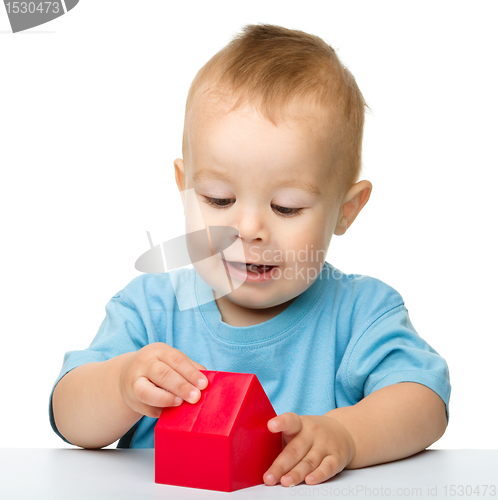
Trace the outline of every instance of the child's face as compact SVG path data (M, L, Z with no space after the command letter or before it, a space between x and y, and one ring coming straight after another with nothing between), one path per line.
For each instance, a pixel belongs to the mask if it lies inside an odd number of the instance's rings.
M318 120L308 126L283 124L277 128L250 108L244 107L210 120L198 112L190 134L189 163L185 165L182 159L175 160L177 183L180 191L193 188L206 226L229 226L238 229L242 252L228 248L224 255L226 261L262 264L275 267L267 273L253 273L245 271L247 278L240 277L235 266L222 261L221 255L217 256L231 275L233 280L239 280L239 286L225 298L242 307L254 309L269 308L287 302L305 291L315 280L322 268L327 250L339 218L342 199L338 199L337 187L330 173L333 153L325 154L331 148L326 146L328 138ZM187 208L186 215L188 228L190 215Z

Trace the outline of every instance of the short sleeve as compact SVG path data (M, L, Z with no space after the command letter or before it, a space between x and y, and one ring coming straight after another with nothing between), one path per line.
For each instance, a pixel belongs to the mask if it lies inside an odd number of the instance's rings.
M445 404L447 418L449 422L449 401L451 388L447 363L431 346L418 335L410 320L408 312L405 306L401 304L385 312L379 317L365 327L364 331L354 335L343 360L345 364L342 369L344 390L351 393L351 399L359 400L384 387L402 382L415 382L426 386L439 395Z
M124 353L138 350L148 344L147 333L145 326L137 310L122 300L119 292L105 306L106 315L95 337L87 349L70 351L65 354L62 368L52 388L49 401L49 417L52 428L64 441L70 444L60 433L56 426L53 413L52 396L57 383L71 370L81 365L92 362L105 361Z

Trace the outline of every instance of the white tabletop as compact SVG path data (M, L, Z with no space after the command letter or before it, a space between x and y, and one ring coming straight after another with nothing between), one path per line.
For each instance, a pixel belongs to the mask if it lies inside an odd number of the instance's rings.
M425 499L458 497L463 498L498 499L498 450L427 450L403 460L356 470L346 470L323 484L312 486L302 484L292 488L261 485L229 493L156 484L154 480L154 449L109 449L99 450L69 449L18 449L0 448L0 498L11 500L20 499L80 500L192 499L214 499L221 498L252 499L307 498L311 497L340 498L410 498Z

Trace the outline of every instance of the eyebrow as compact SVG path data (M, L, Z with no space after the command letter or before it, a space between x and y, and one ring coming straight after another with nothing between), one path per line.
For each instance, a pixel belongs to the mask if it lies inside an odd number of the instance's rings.
M313 184L306 181L301 181L290 179L283 182L279 187L288 187L303 190L313 195L319 196L322 194L319 188ZM214 170L200 170L202 171L197 171L193 174L193 178L194 182L198 182L204 179L213 179L225 181L227 180L226 176L222 173L218 171Z

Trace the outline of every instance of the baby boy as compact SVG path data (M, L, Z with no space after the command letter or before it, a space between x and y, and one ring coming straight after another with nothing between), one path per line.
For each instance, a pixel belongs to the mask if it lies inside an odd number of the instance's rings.
M319 484L342 471L400 459L425 449L441 437L447 425L450 384L446 361L416 333L400 293L380 280L367 276L345 274L324 260L333 234L343 236L369 199L373 184L366 180L359 181L365 102L353 76L340 62L333 49L317 36L272 25L249 25L197 72L187 99L183 143L183 158L174 161L176 183L182 196L188 234L198 226L234 228L233 245L188 269L139 275L106 304L106 316L88 349L68 352L50 399L50 419L55 432L68 443L87 448L102 448L119 439L118 447L149 448L154 446L154 427L163 407L196 403L208 381L200 369L256 373L278 415L267 423L271 432L282 432L284 448L262 479L267 485ZM220 284L227 277L231 284L227 291ZM191 303L192 307L180 308L179 303Z

